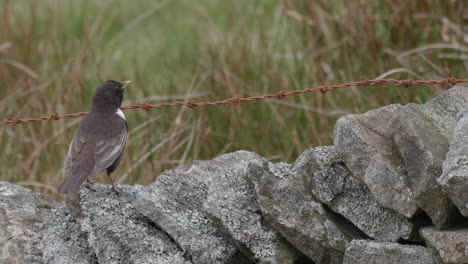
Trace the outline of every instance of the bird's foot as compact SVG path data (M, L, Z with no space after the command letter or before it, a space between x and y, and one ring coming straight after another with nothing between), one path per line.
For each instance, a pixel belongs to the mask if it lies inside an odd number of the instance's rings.
M118 192L115 186L115 185L112 184L111 191L117 195L118 196L120 196L119 190Z
M95 183L94 181L87 179L86 178L86 182L85 187L91 191L95 192L96 191L92 188L92 184Z

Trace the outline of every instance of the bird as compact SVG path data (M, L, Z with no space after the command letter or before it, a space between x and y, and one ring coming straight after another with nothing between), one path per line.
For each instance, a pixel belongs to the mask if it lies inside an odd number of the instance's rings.
M112 185L111 190L118 194L118 193L112 180L111 175L117 168L121 162L126 144L128 139L128 126L123 112L120 108L122 103L124 90L133 82L129 81L121 82L108 80L97 87L93 96L91 108L89 112L80 123L74 135L69 147L68 152L64 160L63 173L64 181L58 188L58 193L73 194L78 192L82 183L86 180L89 181L95 179L105 171Z

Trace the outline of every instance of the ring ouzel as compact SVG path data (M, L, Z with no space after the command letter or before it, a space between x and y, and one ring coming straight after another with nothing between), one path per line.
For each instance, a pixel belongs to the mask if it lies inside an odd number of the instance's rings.
M91 109L80 123L78 128L75 133L64 162L63 176L66 177L65 181L59 186L58 191L61 193L74 193L78 192L83 181L95 178L106 171L109 178L112 184L112 190L117 192L111 177L111 173L115 171L122 159L125 146L127 142L128 134L128 129L124 114L120 108L123 100L123 92L132 82L130 81L120 82L109 80L99 86L94 93Z

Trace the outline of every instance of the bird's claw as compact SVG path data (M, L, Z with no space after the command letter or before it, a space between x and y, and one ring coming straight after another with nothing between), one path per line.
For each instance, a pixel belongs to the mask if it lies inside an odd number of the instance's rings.
M117 190L114 185L111 187L111 191L117 195L118 196L120 196L120 192L118 191Z

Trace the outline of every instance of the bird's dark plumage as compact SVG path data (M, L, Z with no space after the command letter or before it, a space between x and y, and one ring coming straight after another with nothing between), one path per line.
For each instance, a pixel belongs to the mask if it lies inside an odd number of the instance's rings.
M131 83L127 82L106 81L96 89L90 111L81 122L74 136L65 159L63 173L65 180L57 190L62 193L74 193L78 191L84 180L96 178L106 170L109 176L118 166L121 162L128 135L128 130L126 121L120 109L121 103L123 99L123 89Z

